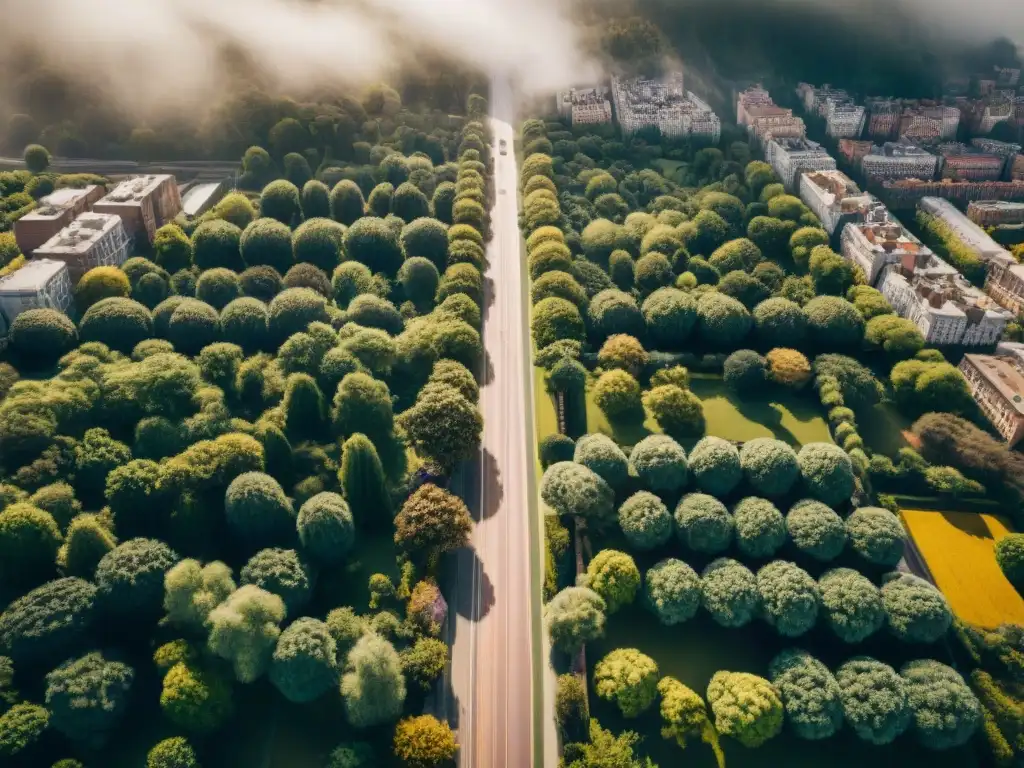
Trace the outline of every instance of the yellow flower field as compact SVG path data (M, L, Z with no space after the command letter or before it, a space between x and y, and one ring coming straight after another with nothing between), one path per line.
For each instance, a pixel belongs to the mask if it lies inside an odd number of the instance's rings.
M965 621L986 627L994 627L1002 623L1024 623L1024 601L1002 573L994 558L994 543L1013 531L1004 519L990 515L965 512L944 512L903 509L903 518L936 581L957 616Z

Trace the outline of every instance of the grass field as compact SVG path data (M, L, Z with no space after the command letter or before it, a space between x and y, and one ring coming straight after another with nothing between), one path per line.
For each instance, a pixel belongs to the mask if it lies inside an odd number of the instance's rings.
M946 596L955 613L965 621L986 627L994 627L1001 623L1024 623L1024 601L1000 570L994 556L994 544L1013 530L1004 519L992 515L969 512L945 512L903 509L904 519L937 584Z
M691 376L691 390L702 400L707 427L706 434L738 441L745 441L760 437L773 437L796 447L809 442L831 442L828 426L821 414L820 406L809 393L799 394L774 395L770 400L742 400L726 389L720 377L696 374ZM601 432L610 436L624 446L631 446L647 435L661 431L650 416L642 424L637 421L611 424L592 400L592 393L588 391L587 414L588 432ZM696 440L683 441L689 448Z
M687 164L679 161L665 159L658 159L653 162L654 167L660 171L664 177L674 181L681 181L678 177L679 170Z

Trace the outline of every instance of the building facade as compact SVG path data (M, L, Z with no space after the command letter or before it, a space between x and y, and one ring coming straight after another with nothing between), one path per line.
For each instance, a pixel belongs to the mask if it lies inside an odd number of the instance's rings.
M938 151L941 161L941 178L981 182L998 180L1002 177L1006 159L1001 155L985 152L977 148L954 142L940 145Z
M663 80L637 78L626 80L612 77L612 99L617 119L624 134L630 135L648 127L656 127L662 135L673 137L698 137L717 144L721 134L720 120L707 104L692 92L684 91L682 73L678 72Z
M917 206L924 213L934 217L947 226L960 241L980 259L986 262L997 257L1009 256L1008 252L998 244L974 222L946 199L935 197L924 197Z
M1024 313L1024 265L1019 264L1007 253L1005 256L998 256L989 261L984 290L997 303L1018 316Z
M1004 161L1000 178L1004 180L1010 179L1013 165L1022 149L1021 144L1000 141L988 138L975 138L971 140L971 145L980 151L1002 157Z
M839 140L839 154L849 163L853 166L859 168L862 159L871 152L873 145L871 141L865 141L846 139Z
M861 158L861 168L866 177L873 181L904 179L930 180L935 178L939 161L938 157L912 144L901 142L888 142L880 146L873 146L870 152Z
M121 216L93 212L82 215L37 250L36 256L66 263L70 274L72 285L76 285L86 271L98 266L120 266L127 260L131 242L123 226Z
M973 398L981 410L1012 449L1024 435L1024 376L1017 357L1005 355L988 355L966 354L961 361L959 367L965 378Z
M953 268L931 253L907 254L903 256L900 263L889 266L883 272L879 288L897 314L914 322L927 343L937 345L989 346L995 344L1001 337L1006 326L1013 318L1012 314L998 305L985 294L972 286Z
M931 251L905 229L899 221L880 203L876 201L864 210L859 221L847 223L842 230L840 251L843 256L861 268L869 285L875 286L883 272L891 265L898 264L908 255L916 258L920 255L931 256Z
M830 235L840 231L846 223L857 220L863 208L869 206L873 200L872 196L861 191L853 181L841 171L817 171L803 174L799 183L799 196L821 221L823 226Z
M859 138L864 130L866 116L864 107L851 103L838 103L830 99L826 103L827 108L826 121L826 129L829 136L839 139L844 138Z
M897 138L900 124L902 109L902 104L899 100L874 98L866 100L867 120L867 134L873 140L880 143Z
M1024 201L1024 180L1012 182L975 182L943 180L939 181L904 180L900 180L883 182L880 196L889 207L895 209L913 208L925 197L939 197L960 203L965 206L971 201L982 200Z
M767 91L758 85L739 94L737 102L737 123L747 128L748 134L760 145L765 145L769 135L779 138L804 138L806 134L806 126L800 117L794 116L791 109L776 106Z
M72 287L68 270L63 262L40 258L30 260L20 269L0 279L0 325L8 327L18 315L27 310L47 308L66 313L70 310L72 302Z
M156 230L174 219L182 209L181 197L175 178L170 175L148 175L125 180L92 207L95 212L120 216L128 236L141 242L152 243Z
M14 223L14 234L20 250L25 256L30 258L36 249L73 221L77 216L91 208L105 193L104 187L96 185L90 185L80 189L67 188L58 190L40 199L37 207Z
M609 97L609 89L603 85L586 88L575 88L557 93L558 111L561 118L572 125L584 125L607 124L612 122L612 107Z
M813 171L836 170L836 162L821 145L807 139L789 138L777 138L773 136L766 141L766 160L776 172L787 190L792 192L798 190L800 174Z
M976 201L969 204L967 211L967 216L969 220L980 227L1024 224L1024 203L1014 203L1002 201Z

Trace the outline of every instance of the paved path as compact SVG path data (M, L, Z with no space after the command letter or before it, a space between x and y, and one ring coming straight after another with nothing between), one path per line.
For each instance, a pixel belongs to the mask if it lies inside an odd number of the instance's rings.
M439 705L458 730L460 768L528 768L537 764L534 751L542 736L534 728L534 638L535 582L531 580L531 520L531 467L532 401L528 397L526 315L517 210L517 171L513 143L511 90L507 84L494 81L491 93L495 200L492 216L493 237L487 249L488 266L485 273L483 339L486 352L480 395L484 426L480 456L453 479L453 490L463 493L476 521L470 546L455 554L451 590L453 604L449 620L452 662L448 680L449 695Z

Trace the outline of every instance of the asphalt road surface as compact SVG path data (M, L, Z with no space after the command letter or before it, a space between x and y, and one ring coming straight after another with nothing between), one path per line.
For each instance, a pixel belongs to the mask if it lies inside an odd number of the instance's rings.
M140 163L132 161L123 161L54 157L51 161L51 170L66 173L93 173L110 176L160 172L178 174L195 173L228 176L234 175L240 168L239 162L192 160ZM25 168L22 157L0 157L0 169L8 170Z
M495 203L492 212L493 237L488 247L484 292L483 340L486 351L480 399L484 425L480 455L454 479L455 490L463 494L476 521L470 546L456 553L452 576L453 608L448 622L453 654L447 694L439 705L458 730L460 768L529 768L535 761L534 707L533 588L531 581L530 493L529 467L534 455L527 445L533 416L528 406L524 292L517 213L517 171L513 143L511 90L506 83L493 81L491 93Z

